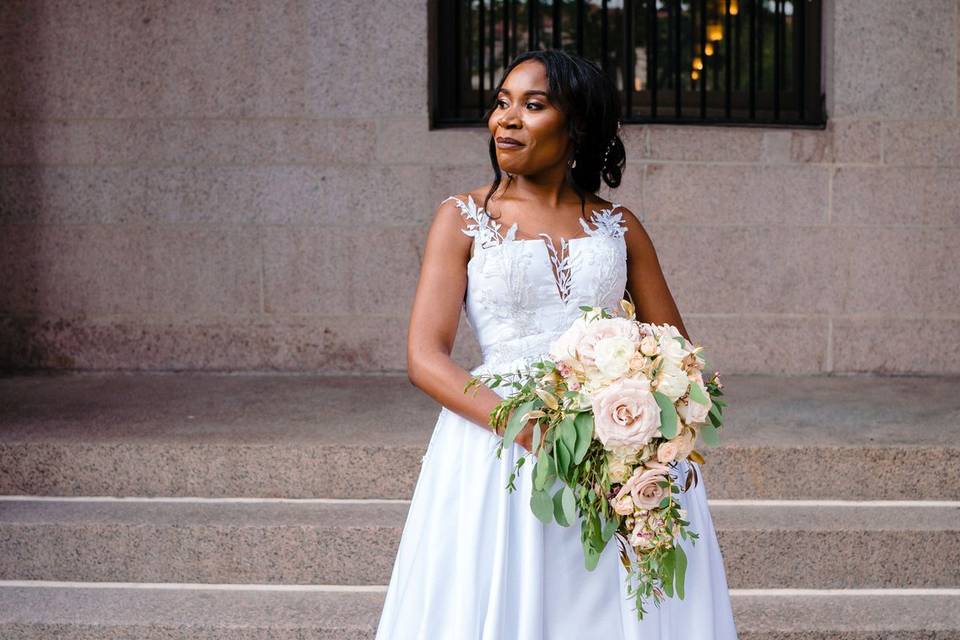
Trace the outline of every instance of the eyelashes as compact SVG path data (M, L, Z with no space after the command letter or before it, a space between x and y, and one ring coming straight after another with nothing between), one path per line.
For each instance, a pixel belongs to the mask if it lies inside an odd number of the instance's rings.
M525 106L534 106L537 108L533 110L539 110L543 108L539 103L532 102L528 102ZM503 100L497 100L495 104L495 107L499 107L501 104L505 104Z

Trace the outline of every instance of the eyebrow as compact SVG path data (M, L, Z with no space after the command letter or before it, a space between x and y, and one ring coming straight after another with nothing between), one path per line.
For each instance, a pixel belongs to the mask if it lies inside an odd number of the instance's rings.
M528 90L522 95L535 95L533 94L547 96L547 92L540 90ZM510 93L506 88L501 88L497 93L506 93L509 97Z

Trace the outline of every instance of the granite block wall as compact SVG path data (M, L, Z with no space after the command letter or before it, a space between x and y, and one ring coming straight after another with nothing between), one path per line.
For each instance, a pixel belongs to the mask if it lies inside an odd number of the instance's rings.
M429 130L427 114L427 5L426 1L190 0L8 0L0 4L0 363L3 369L177 369L402 372L405 367L405 335L426 227L443 197L483 185L491 179L484 129ZM600 192L642 215L690 333L710 349L714 366L728 372L930 374L960 371L960 0L838 0L824 3L824 71L829 123L826 130L625 125L629 166L621 189ZM468 367L479 354L463 319L454 356Z

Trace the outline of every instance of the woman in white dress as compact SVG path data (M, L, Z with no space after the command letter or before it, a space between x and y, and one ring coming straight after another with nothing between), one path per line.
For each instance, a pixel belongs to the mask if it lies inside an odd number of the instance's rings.
M667 598L658 606L648 601L643 620L638 621L615 539L610 540L593 571L585 568L579 521L568 527L538 521L529 507L533 464L532 421L498 459L494 451L501 439L488 424L489 413L509 390L482 386L464 394L464 386L473 373L514 370L546 354L550 344L580 313L581 304L615 307L627 293L641 321L673 324L689 339L648 234L630 209L597 197L601 179L612 188L619 186L626 154L619 136L619 96L609 80L591 61L558 50L521 53L506 69L487 117L495 180L486 188L444 199L438 207L428 233L408 331L408 373L410 381L442 405L412 497L375 640L734 640L736 635L724 567L708 507L703 477L678 498L699 540L681 542L688 557L685 599ZM481 346L482 363L467 372L450 358L462 305ZM530 458L515 478L515 492L505 489L516 461L523 454ZM673 472L682 487L691 462L682 461Z

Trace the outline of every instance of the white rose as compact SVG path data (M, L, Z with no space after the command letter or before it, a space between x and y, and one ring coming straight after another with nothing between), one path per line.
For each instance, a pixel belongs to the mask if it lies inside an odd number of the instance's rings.
M638 462L636 457L637 451L637 447L621 446L616 446L607 451L608 473L610 480L614 482L625 482L632 474L634 468Z
M662 356L666 364L679 369L681 361L687 355L687 351L680 345L679 341L672 337L671 332L665 332L660 334L658 342Z
M631 341L634 345L638 343L640 338L637 326L633 321L625 318L614 317L598 319L588 324L577 346L577 353L582 363L588 368L597 366L596 359L596 348L602 341L614 337L621 337Z
M671 401L676 402L687 390L690 383L688 376L682 369L677 366L665 362L658 375L658 381L656 389L668 397Z
M689 396L677 408L678 413L685 423L689 424L694 423L701 423L706 421L712 402L704 384L701 373L698 371L690 382L691 386L695 384L700 388L709 403L705 405L693 401Z
M608 379L616 379L626 374L630 367L632 359L636 351L636 346L633 341L623 336L615 336L600 339L594 346L594 361L601 374Z

